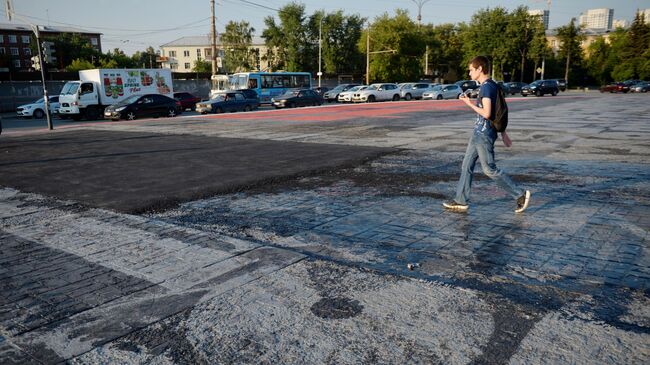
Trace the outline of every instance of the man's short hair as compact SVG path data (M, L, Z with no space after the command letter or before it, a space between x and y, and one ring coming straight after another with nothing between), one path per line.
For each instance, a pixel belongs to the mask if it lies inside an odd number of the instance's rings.
M483 56L477 56L470 60L469 64L476 69L480 66L482 69L483 74L489 75L490 71L490 63L487 57Z

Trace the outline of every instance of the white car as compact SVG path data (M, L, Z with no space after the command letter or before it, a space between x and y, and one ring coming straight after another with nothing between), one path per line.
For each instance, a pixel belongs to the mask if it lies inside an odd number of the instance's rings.
M41 119L45 116L45 107L44 98L40 98L32 103L23 105L17 107L16 111L18 116L21 117ZM58 113L59 105L59 95L55 96L49 96L49 102L50 112L54 114Z
M400 89L400 95L402 99L408 100L417 99L421 99L424 92L431 91L431 84L427 83L404 83L406 84L401 84Z
M369 86L365 85L359 85L353 87L346 91L342 92L338 94L338 102L342 103L351 102L354 93L360 91L364 90Z
M393 83L377 83L369 86L364 90L354 93L352 99L353 102L370 102L391 100L394 101L400 101L400 91L398 85Z
M462 91L461 87L457 85L453 84L447 84L445 85L438 85L433 87L431 91L425 92L423 95L423 99L433 99L437 100L448 99L458 99Z

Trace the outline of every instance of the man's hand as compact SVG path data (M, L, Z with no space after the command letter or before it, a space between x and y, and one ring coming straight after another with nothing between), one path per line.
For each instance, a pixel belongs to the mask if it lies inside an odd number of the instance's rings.
M461 93L459 97L459 99L463 101L465 104L470 105L471 105L471 100L466 93Z

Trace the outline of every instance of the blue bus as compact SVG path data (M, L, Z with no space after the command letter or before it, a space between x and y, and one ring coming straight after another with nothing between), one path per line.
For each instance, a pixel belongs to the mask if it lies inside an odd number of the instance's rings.
M266 104L271 103L272 98L285 93L287 90L296 89L312 89L312 81L311 74L307 72L242 72L233 74L227 76L228 80L226 88L230 90L248 89L252 89L256 91L260 98L260 103Z

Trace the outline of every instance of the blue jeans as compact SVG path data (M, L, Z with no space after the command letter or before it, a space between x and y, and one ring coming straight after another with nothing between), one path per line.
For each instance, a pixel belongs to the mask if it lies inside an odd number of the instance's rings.
M515 199L523 195L524 191L520 188L505 174L495 165L494 150L494 145L495 139L483 134L473 132L468 144L462 165L462 170L455 198L455 202L461 204L468 204L471 188L473 173L477 160L480 160L483 173L495 181L499 187L503 189Z

